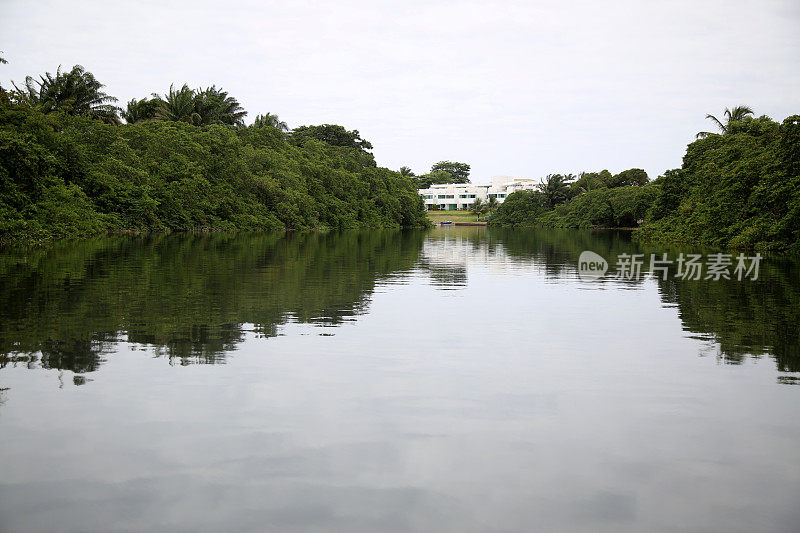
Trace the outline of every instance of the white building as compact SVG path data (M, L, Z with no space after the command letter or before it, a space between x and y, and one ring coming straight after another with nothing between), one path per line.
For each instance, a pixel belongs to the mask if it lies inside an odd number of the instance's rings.
M497 176L492 178L490 185L461 184L435 184L427 189L420 189L419 194L423 197L426 210L467 210L478 198L485 202L492 196L501 204L509 194L519 190L533 190L538 182L532 179L515 178L507 176Z

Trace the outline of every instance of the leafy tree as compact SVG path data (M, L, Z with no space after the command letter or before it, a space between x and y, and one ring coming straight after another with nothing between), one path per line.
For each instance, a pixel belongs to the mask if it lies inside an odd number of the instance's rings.
M416 180L418 184L418 188L429 188L433 184L453 183L451 174L443 171L437 171L426 174L420 176L416 176Z
M401 166L399 170L399 172L402 176L407 177L415 177L415 175L412 171L410 167L406 166Z
M646 172L642 169L637 168L633 168L621 172L613 176L607 183L608 187L637 186L641 186L645 185L649 182L649 178Z
M476 215L479 216L486 212L488 208L481 198L476 198L474 202L471 204L470 209L471 212Z
M37 80L30 76L26 77L24 84L21 88L14 84L13 98L18 102L40 108L45 113L51 113L59 110L71 115L88 115L109 123L119 123L118 108L112 103L118 100L102 91L104 85L97 80L92 73L87 71L81 65L75 65L69 72L62 72L60 65L55 74L46 73Z
M577 180L570 185L569 193L569 197L573 198L578 195L607 186L598 173L586 172L581 172Z
M200 124L207 125L215 124L234 125L243 125L243 120L247 113L241 106L238 101L221 88L217 89L213 84L211 87L204 89L198 89L194 95L194 104L195 112L200 118Z
M544 196L540 191L523 190L511 193L496 210L493 214L490 220L490 225L503 226L516 226L525 225L530 226L539 224L539 218L548 211Z
M486 209L491 213L500 205L496 197L497 196L489 196L486 202Z
M257 115L252 126L253 128L271 127L283 132L287 132L289 128L286 122L280 120L277 114L266 113Z
M323 124L324 125L304 126L293 129L290 137L293 144L301 146L305 144L307 140L312 139L321 141L332 146L351 148L367 151L373 148L369 142L361 138L360 133L356 130L348 131L344 127L339 125Z
M724 112L724 122L711 114L707 114L705 118L712 120L721 132L723 134L728 133L730 128L734 123L741 122L750 117L754 112L750 107L742 105L734 107L731 109L726 108ZM699 132L696 136L697 139L705 138L713 134L710 132Z
M157 111L156 118L162 121L167 121L184 122L197 125L201 123L201 118L195 109L194 98L195 94L193 90L189 88L188 84L184 84L181 88L177 89L171 84L169 90L162 98L156 94L152 97L158 98L160 103Z
M0 98L0 241L28 242L120 231L209 230L234 230L424 226L427 222L422 201L413 179L374 164L374 158L359 148L328 145L317 141L298 146L289 142L283 133L273 128L200 127L182 121L160 120L111 126L89 117L58 113L48 117L38 108Z
M541 192L545 199L546 204L550 209L567 200L569 193L569 188L570 184L564 176L560 174L549 174L537 185L537 189Z
M155 97L150 99L144 98L140 100L132 99L127 103L126 109L121 112L122 118L128 123L138 123L156 119L159 108L162 103L161 99Z
M781 125L762 115L762 117L729 122L727 133L700 138L688 146L681 169L669 173L655 181L662 189L638 235L643 240L698 243L721 247L800 251L800 180L790 154L800 152L800 137L797 132L800 122L790 116Z
M441 161L432 166L431 169L430 174L440 176L449 175L448 181L433 181L433 183L470 183L469 176L471 168L469 164L457 162Z
M231 125L243 125L243 118L247 114L235 98L229 96L227 92L214 86L204 89L193 90L185 83L181 88L177 89L171 84L169 91L162 97L154 93L153 98L160 102L156 114L157 120L183 122L198 125L210 125L214 124Z

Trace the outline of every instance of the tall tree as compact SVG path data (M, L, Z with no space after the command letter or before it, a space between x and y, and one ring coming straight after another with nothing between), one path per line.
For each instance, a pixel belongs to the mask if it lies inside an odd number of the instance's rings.
M471 168L469 164L457 162L445 161L440 161L432 166L430 173L433 174L443 172L449 174L452 179L446 182L453 183L470 183L469 176Z
M181 88L177 89L172 85L167 93L163 97L153 93L153 98L160 101L156 114L157 120L185 122L196 125L210 125L214 124L231 125L243 125L243 118L247 114L236 99L232 97L224 90L215 86L204 89L193 90L189 88L188 84L184 84Z
M290 138L292 143L302 146L307 139L314 139L322 141L332 146L349 147L364 150L372 150L372 144L361 138L358 130L347 131L344 127L339 125L323 124L324 125L305 126L301 126L293 130Z
M642 169L637 168L633 168L621 172L613 176L609 181L608 186L613 188L614 187L629 186L633 185L638 186L644 186L649 182L649 178L646 172Z
M401 166L399 170L399 172L402 176L407 177L415 177L414 171L413 173L411 169L411 168L407 166Z
M155 97L150 99L144 98L140 100L132 99L127 103L126 109L121 111L122 118L128 123L138 123L149 120L154 120L162 103L161 99Z
M120 109L112 103L118 100L102 91L104 85L97 80L92 73L87 71L80 65L75 65L69 72L62 72L60 65L55 75L46 73L37 80L30 76L26 77L24 84L21 88L14 83L13 98L19 102L38 107L45 113L50 113L58 110L75 115L89 115L110 123L119 123L118 113Z
M289 128L286 122L280 120L277 114L272 114L268 112L262 115L261 114L257 115L252 126L253 128L268 127L273 127L283 132L287 132Z
M154 98L159 98L161 102L157 111L157 119L163 121L169 121L186 122L192 124L200 124L201 120L200 115L196 113L194 103L194 91L189 88L188 84L184 84L181 88L177 89L171 84L168 92L162 97L156 94L153 95Z
M194 99L195 112L200 118L200 124L205 125L215 124L234 125L243 125L243 120L247 113L235 98L229 95L227 91L213 85L205 89L199 89L195 92Z
M476 198L474 202L470 205L470 211L474 214L479 216L487 210L487 206L485 202L480 198Z
M743 105L734 107L731 109L726 108L723 116L724 122L710 114L706 114L706 119L712 120L721 132L723 134L728 133L730 127L733 123L740 122L753 115L754 111L748 106ZM705 138L712 134L712 132L699 132L696 136L696 138Z
M545 198L545 202L548 208L553 208L554 206L567 200L569 193L570 181L566 180L564 175L559 174L549 174L536 186Z

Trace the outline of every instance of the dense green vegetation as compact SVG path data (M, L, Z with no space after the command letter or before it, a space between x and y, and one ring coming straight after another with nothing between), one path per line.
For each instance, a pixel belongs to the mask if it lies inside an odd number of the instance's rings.
M491 225L525 225L573 228L608 227L639 227L636 236L644 240L670 242L699 243L723 247L800 251L800 115L790 116L780 124L766 117L752 118L750 108L741 106L725 111L724 121L709 115L721 133L699 132L697 140L689 145L680 169L670 170L651 182L642 169L632 169L613 175L606 171L575 176L550 175L542 181L537 190L512 193L492 217Z
M640 232L641 238L660 241L699 242L726 247L788 250L800 253L800 116L795 115L778 124L766 117L731 122L723 135L710 134L689 145L681 169L668 172L658 180L661 191L656 199Z
M658 194L659 186L648 181L647 173L641 169L630 169L615 175L606 170L599 172L583 172L580 176L552 174L543 179L536 190L515 192L507 197L489 220L492 225L518 226L522 225L558 228L589 228L594 227L617 228L629 228L637 225L645 216L648 209Z
M241 123L245 113L235 99L222 89L171 88L166 95L130 101L122 115L129 123L120 124L113 98L102 92L102 84L79 65L70 71L26 79L24 86L0 93L0 240L25 242L122 231L231 230L424 226L427 222L414 178L377 166L368 141L338 125L303 126L287 134L285 124L274 115L259 115L251 127Z

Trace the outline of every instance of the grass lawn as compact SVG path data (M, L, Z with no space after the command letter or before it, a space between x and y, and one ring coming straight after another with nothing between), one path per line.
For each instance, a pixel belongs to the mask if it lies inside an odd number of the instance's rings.
M477 221L477 216L469 211L426 211L429 220L434 223L437 223L445 221L462 222L473 222Z

